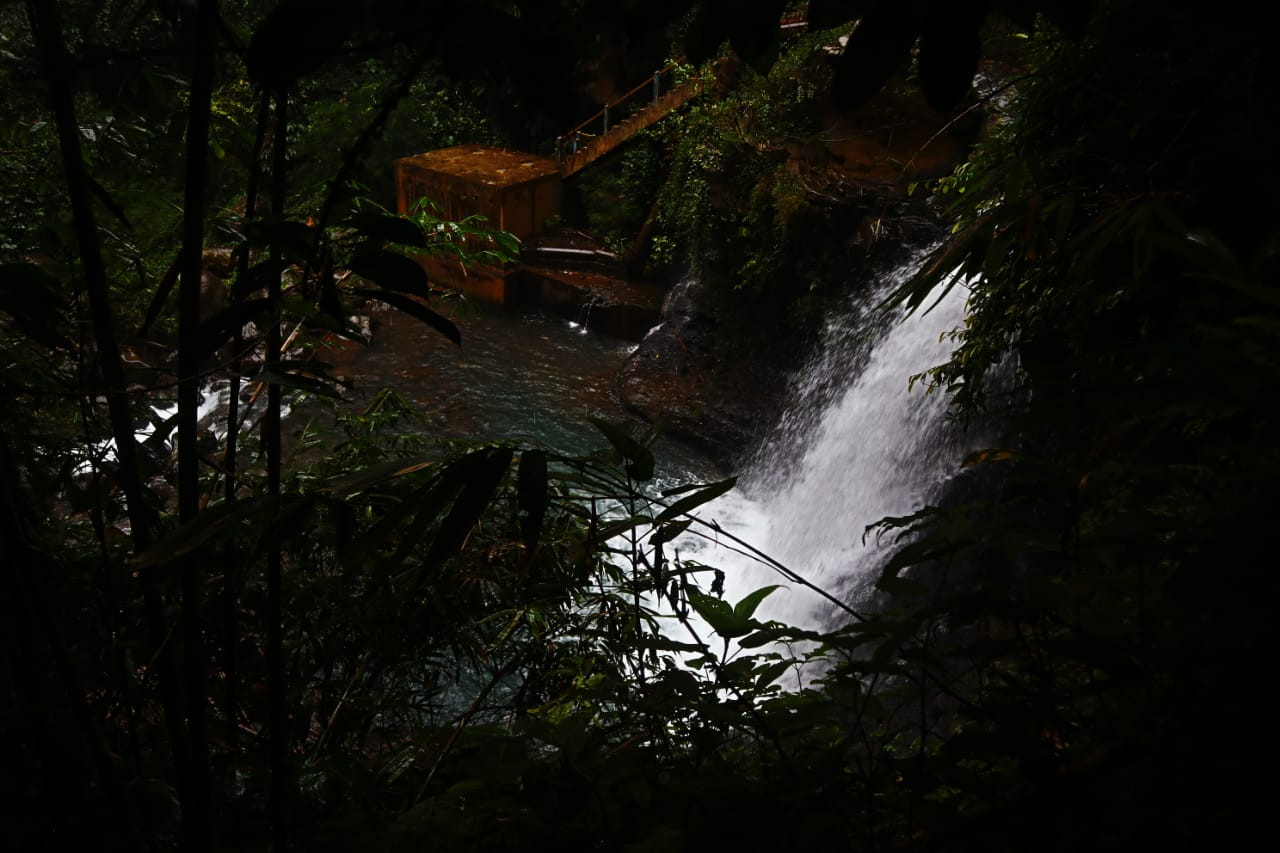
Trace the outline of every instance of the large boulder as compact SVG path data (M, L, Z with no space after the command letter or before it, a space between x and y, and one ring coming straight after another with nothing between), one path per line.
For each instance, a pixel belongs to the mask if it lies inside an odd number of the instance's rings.
M711 310L706 306L701 287L691 279L674 286L664 303L662 323L651 330L623 366L617 381L620 398L628 410L661 427L665 433L699 447L724 469L732 471L776 417L776 405L785 391L788 371L767 359L742 357L734 354L739 348L724 335Z

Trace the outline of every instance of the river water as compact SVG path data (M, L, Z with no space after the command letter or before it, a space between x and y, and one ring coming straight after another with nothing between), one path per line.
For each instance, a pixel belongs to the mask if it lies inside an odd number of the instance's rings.
M336 373L352 383L347 405L364 405L383 387L391 387L415 405L425 417L428 433L440 437L478 440L511 439L534 442L566 455L583 454L610 446L590 417L635 427L642 423L624 410L614 388L616 375L636 345L594 332L555 316L538 312L499 313L476 306L463 306L450 312L463 334L460 347L414 318L396 311L375 309L370 318L371 344L338 359ZM660 476L666 479L701 479L714 476L714 466L696 451L680 443L660 438L654 449Z
M806 367L797 374L774 432L742 469L739 488L703 507L697 514L715 525L673 543L668 553L725 571L725 597L732 603L757 587L786 581L723 533L751 544L813 583L856 605L866 600L887 546L866 534L867 527L883 517L909 514L934 498L947 478L959 470L965 451L983 445L983 436L959 432L947 422L945 394L929 392L924 382L910 386L910 377L946 360L952 347L947 334L963 324L967 289L961 284L912 315L877 310L885 295L916 270L918 254L833 315ZM382 310L372 316L372 346L355 351L339 371L354 383L353 404L390 385L422 409L433 434L471 439L506 438L537 442L571 455L608 447L588 418L635 423L617 401L613 379L635 345L583 330L559 318L537 313L499 314L474 311L457 317L464 338L461 348L407 315ZM770 596L758 615L808 627L830 625L831 607L822 597L794 583ZM659 485L717 479L714 466L691 449L671 440L656 445Z

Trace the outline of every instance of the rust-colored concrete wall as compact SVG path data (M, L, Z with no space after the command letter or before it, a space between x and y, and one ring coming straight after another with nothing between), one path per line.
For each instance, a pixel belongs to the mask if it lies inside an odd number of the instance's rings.
M552 159L503 149L478 146L457 146L397 160L396 167L398 209L405 214L419 198L429 198L439 203L443 217L457 219L476 214L486 217L489 226L505 230L524 240L540 234L546 220L560 213L562 190L559 168Z
M434 284L456 290L473 299L492 305L510 307L510 301L515 295L514 289L508 287L507 276L503 270L486 266L474 266L464 270L456 259L418 256L417 260Z

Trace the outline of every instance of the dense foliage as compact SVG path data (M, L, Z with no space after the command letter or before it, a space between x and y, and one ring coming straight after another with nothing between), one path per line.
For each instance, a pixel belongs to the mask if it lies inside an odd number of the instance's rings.
M694 531L729 537L690 515L734 481L655 491L651 436L600 422L601 453L579 459L530 443L441 444L424 435L411 408L390 391L285 445L280 419L287 395L333 396L325 352L362 337L347 315L372 298L457 339L413 253L511 252L511 241L474 223L389 215L360 191L391 133L498 134L488 112L463 94L484 83L552 116L551 80L602 31L674 21L685 3L280 3L268 13L210 0L187 6L119 1L4 5L4 264L0 268L0 552L4 553L2 707L5 826L40 843L85 836L102 849L696 849L804 844L817 849L1070 849L1235 845L1261 824L1268 791L1250 771L1272 765L1263 704L1237 700L1269 671L1267 529L1275 473L1276 226L1248 201L1275 196L1277 169L1262 152L1277 72L1264 33L1226 7L1186 11L1098 1L1086 22L1054 2L989 4L809 3L814 23L860 19L842 59L813 48L779 55L778 2L735 16L720 2L699 3L686 23L694 60L730 44L753 66L740 89L668 127L685 195L664 204L666 229L703 250L757 259L725 276L760 304L803 255L829 250L817 229L775 156L779 135L809 133L813 98L852 101L904 69L915 47L918 85L940 105L967 89L987 8L1002 7L1028 36L1023 63L978 154L932 193L955 236L899 298L919 304L959 267L973 307L952 359L924 378L955 394L958 417L993 408L1010 424L1006 442L974 457L945 505L884 522L882 536L902 535L873 614L832 597L833 628L812 633L755 618L769 587L726 602L718 569L678 559L671 541ZM176 365L126 335L177 286ZM227 304L201 305L204 248L229 247ZM227 389L225 421L197 421L201 389ZM500 46L528 79L475 70ZM804 567L775 567L786 584L804 584ZM1241 155L1260 158L1241 192Z
M725 309L722 315L738 336L758 340L813 333L833 295L848 292L866 272L865 262L875 241L870 232L882 222L891 224L883 236L894 241L903 240L902 227L911 230L910 201L854 184L833 187L797 168L796 152L808 146L822 148L823 119L830 116L831 57L827 49L842 32L832 28L789 38L777 60L762 74L732 58L719 63L718 75L740 77L721 95L699 103L657 127L651 134L661 137L670 166L657 197L656 226L648 261L657 267L690 266ZM918 204L913 214L922 222L927 214Z

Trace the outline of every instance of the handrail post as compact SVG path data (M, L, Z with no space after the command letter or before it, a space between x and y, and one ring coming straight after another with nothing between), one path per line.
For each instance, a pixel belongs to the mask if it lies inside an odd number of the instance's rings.
M655 72L653 78L653 101L656 105L660 97L660 88L661 70Z
M557 136L555 143L555 160L558 166L562 164L563 156L563 136Z
M607 133L609 129L609 105L606 103L603 108L603 133Z

